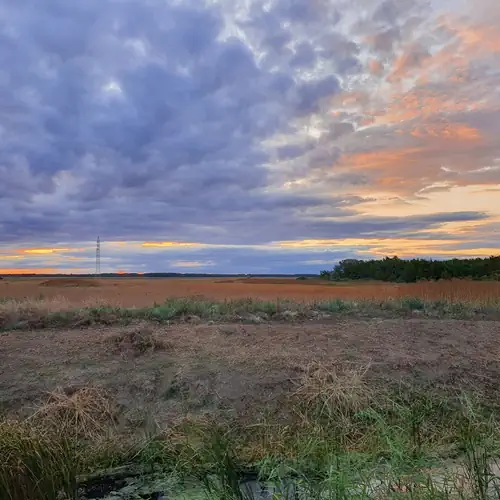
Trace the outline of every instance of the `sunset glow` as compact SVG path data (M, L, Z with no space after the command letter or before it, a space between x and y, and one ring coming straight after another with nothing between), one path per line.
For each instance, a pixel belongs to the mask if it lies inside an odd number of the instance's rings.
M30 249L22 249L18 250L18 252L26 254L37 254L42 255L49 254L53 254L69 252L72 251L68 248L34 248Z
M24 274L31 275L33 274L37 275L50 274L57 274L61 273L61 268L0 268L0 275L19 274ZM69 268L64 270L64 274L73 274L84 273L88 271L83 268Z

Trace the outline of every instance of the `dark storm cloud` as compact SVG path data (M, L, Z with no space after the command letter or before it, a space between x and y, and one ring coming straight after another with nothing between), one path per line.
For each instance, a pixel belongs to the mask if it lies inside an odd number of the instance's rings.
M290 71L286 60L274 72L262 69L250 47L234 36L223 37L224 23L221 6L192 2L119 2L111 0L68 3L62 0L41 3L27 0L10 4L0 12L2 40L0 47L3 143L0 149L0 184L3 231L9 239L30 237L49 240L62 232L77 236L93 231L96 223L103 232L130 235L130 231L171 231L171 219L181 220L186 210L198 213L190 223L205 225L212 205L232 211L235 204L251 211L251 204L273 210L273 197L251 192L268 185L268 171L262 166L270 160L269 151L261 146L260 140L288 131L290 119L320 110L321 101L340 91L337 75L327 74L305 80ZM270 28L285 18L305 29L304 21L321 22L320 15L303 2L279 3L267 18L257 19L252 25L266 46L275 34ZM299 67L314 62L314 48L304 41L289 58ZM285 146L277 153L281 159L301 156L305 148ZM129 210L143 220L135 224L126 220ZM21 210L13 208L19 199L25 202ZM155 204L165 204L163 215Z

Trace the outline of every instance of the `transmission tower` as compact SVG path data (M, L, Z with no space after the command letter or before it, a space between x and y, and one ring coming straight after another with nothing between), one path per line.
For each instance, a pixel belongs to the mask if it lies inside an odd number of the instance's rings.
M101 272L100 265L100 258L101 248L100 241L100 237L97 238L96 251L96 260L95 275L96 277L100 276Z

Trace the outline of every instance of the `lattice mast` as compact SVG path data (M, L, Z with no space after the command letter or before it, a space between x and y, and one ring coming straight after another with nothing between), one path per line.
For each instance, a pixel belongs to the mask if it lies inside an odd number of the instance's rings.
M96 277L100 276L101 272L101 264L100 260L101 256L101 248L100 237L97 238L96 251L95 274Z

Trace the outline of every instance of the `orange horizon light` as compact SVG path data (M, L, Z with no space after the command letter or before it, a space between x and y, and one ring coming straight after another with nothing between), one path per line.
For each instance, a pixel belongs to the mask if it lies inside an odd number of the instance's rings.
M36 275L41 274L69 274L81 272L86 270L79 268L67 269L43 268L36 268L32 269L22 268L0 268L0 275L11 275L32 274Z

